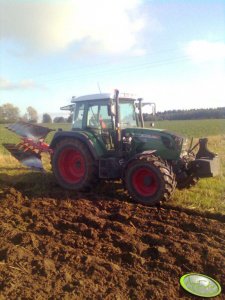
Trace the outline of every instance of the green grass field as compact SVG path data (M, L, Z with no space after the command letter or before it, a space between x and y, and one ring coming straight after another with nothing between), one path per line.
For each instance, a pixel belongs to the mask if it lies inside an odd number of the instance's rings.
M189 120L167 121L160 121L155 123L155 127L158 128L163 128L180 134L189 137L197 137L195 138L203 137L219 135L224 135L225 133L225 119L216 119L214 120Z
M180 206L201 211L207 211L215 213L221 213L225 214L225 120L191 120L186 121L165 121L157 122L155 126L157 128L164 128L184 136L197 138L200 137L209 137L209 149L217 152L220 157L221 165L221 175L215 178L201 179L196 186L190 189L181 191L177 190L168 204L174 206ZM21 184L22 186L26 185L26 180L28 185L32 185L32 171L23 167L7 152L2 145L4 143L16 143L20 140L17 135L5 129L4 125L0 125L0 192L6 187L13 186L15 182ZM71 126L70 124L45 124L45 126L55 129L60 128L65 130L69 130ZM45 156L44 158L44 162L48 171L46 177L51 176L49 161ZM34 192L34 196L38 196L38 190L40 187L36 182L33 188ZM55 132L48 134L47 141L49 143L54 133ZM41 187L48 190L48 180L46 179L44 186Z

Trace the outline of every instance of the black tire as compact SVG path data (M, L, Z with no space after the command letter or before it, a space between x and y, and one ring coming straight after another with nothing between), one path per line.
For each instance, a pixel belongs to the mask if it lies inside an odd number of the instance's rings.
M97 164L84 144L78 140L74 139L64 139L58 143L54 149L52 160L52 169L55 177L60 186L66 189L75 190L88 190L97 182L98 178L98 173Z
M174 191L176 184L175 176L173 172L172 167L166 162L155 156L142 156L128 164L125 173L125 186L128 191L129 195L137 202L145 205L152 206L157 204L163 201L169 200Z

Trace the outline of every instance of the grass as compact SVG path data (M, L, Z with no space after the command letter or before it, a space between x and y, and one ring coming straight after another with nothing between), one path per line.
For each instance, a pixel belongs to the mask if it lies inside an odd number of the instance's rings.
M195 120L193 121L162 121L157 123L155 127L165 128L183 135L196 138L206 136L209 140L209 149L219 154L221 163L221 175L214 178L201 179L197 185L190 189L181 190L176 190L174 195L168 204L174 206L183 207L200 211L205 211L225 214L225 120ZM49 196L53 190L57 190L54 177L52 175L50 168L50 163L48 158L45 154L43 157L44 164L47 170L45 174L34 172L21 166L3 147L2 143L18 143L20 138L13 133L5 129L3 125L0 125L0 194L6 188L13 186L17 188L27 195L31 195L35 197L40 196ZM59 127L65 130L70 130L70 124L46 124L46 126L56 129ZM47 138L47 142L49 143L54 133L53 131ZM107 196L107 191L104 191L104 185L99 191ZM117 193L122 193L122 191L117 190ZM99 189L95 188L97 194ZM65 195L69 194L65 190Z
M189 137L197 137L195 138L203 137L221 135L225 135L225 119L209 119L205 120L189 120L167 121L160 121L155 123L155 127L157 128L166 129L180 134Z

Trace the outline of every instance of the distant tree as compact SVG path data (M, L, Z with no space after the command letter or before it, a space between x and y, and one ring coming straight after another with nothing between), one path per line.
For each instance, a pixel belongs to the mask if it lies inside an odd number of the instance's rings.
M52 119L50 115L47 113L45 113L43 114L42 123L52 123Z
M20 120L25 121L23 122L28 122L28 115L26 112L21 118L20 116Z
M19 117L19 108L12 105L13 104L7 103L0 106L0 123L12 123L18 121Z
M225 117L225 107L217 107L219 108L199 109L179 110L173 110L161 112L158 112L156 115L157 120L185 120L204 119L224 119ZM149 116L144 116L147 121L148 117Z
M32 107L30 106L26 108L27 112L27 118L29 122L33 123L37 123L38 119L38 115L37 111Z
M64 117L55 117L53 120L54 123L65 123L65 121L66 121Z
M71 113L67 119L67 123L72 123L72 117L73 115Z

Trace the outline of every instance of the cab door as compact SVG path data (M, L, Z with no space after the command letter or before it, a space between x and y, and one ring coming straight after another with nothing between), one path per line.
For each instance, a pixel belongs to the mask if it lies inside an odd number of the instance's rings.
M114 129L112 117L109 113L108 107L107 103L89 103L87 110L87 128L93 132L95 132L99 138L105 146L107 150L113 150L115 149L114 140Z

